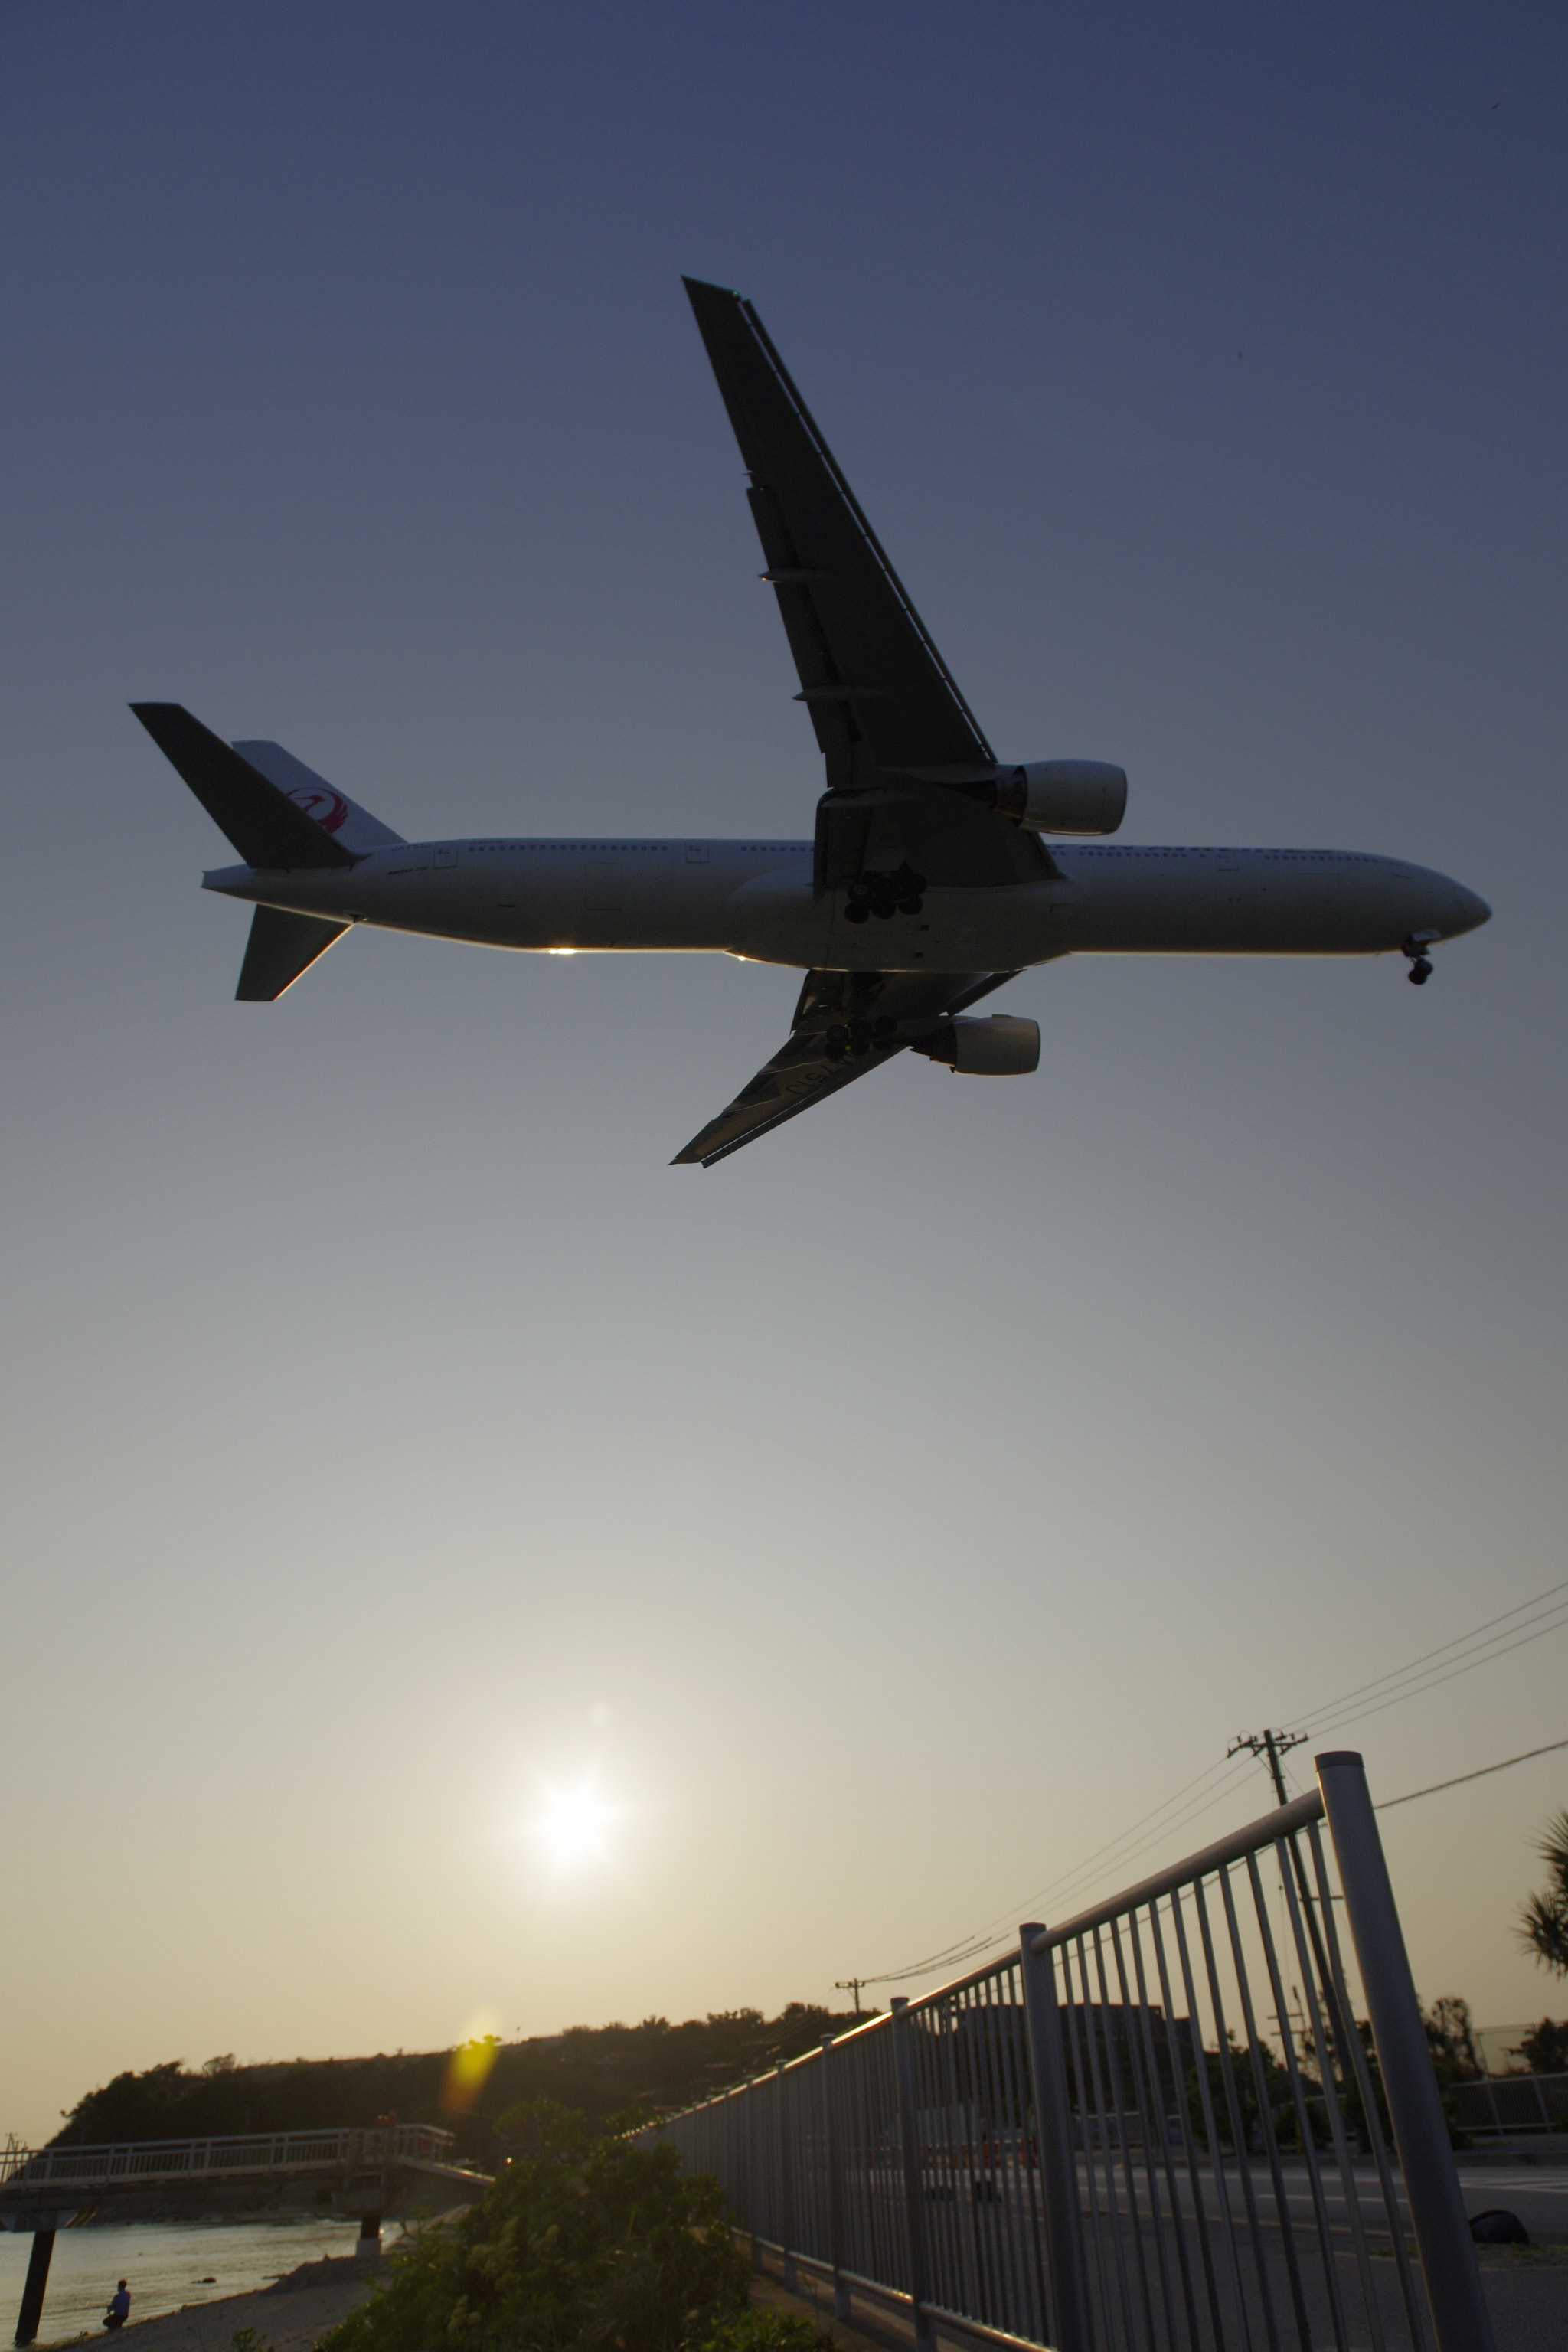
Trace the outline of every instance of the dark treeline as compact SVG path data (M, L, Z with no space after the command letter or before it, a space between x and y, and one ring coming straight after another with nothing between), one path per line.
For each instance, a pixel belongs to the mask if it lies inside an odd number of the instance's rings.
M636 2026L574 2027L557 2036L469 2048L456 2066L451 2051L242 2065L226 2055L191 2071L181 2060L120 2075L82 2097L69 2113L55 2145L370 2126L390 2116L404 2123L434 2123L457 2133L458 2152L489 2167L495 2151L495 2120L519 2102L548 2096L599 2123L631 2107L675 2108L816 2046L823 2034L845 2031L855 2015L792 2001L773 2019L743 2008L676 2024L653 2017Z

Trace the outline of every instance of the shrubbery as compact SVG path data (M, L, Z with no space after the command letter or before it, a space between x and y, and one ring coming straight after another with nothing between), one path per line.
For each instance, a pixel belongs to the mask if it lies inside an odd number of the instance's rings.
M805 2352L797 2340L728 2336L721 2331L745 2306L748 2273L723 2215L719 2184L709 2176L683 2177L675 2150L592 2137L584 2118L542 2101L502 2119L507 2137L528 2142L531 2153L508 2162L481 2202L456 2222L413 2234L392 2257L390 2280L322 2341L320 2352Z

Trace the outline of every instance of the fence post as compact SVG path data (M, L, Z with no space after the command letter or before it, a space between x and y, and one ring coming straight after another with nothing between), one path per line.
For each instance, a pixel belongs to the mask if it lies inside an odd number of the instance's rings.
M781 2229L783 2283L786 2293L799 2292L795 2257L795 2207L791 2139L787 2116L786 2062L779 2060L775 2069L776 2095L778 2106L778 2138L780 2167L780 2225Z
M18 2347L30 2347L35 2340L40 2324L56 2233L54 2227L35 2229L14 2343Z
M1051 1953L1035 1951L1035 1940L1047 1932L1038 1922L1020 1926L1020 1965L1054 2302L1055 2342L1060 2352L1091 2352L1092 2337L1085 2290L1077 2163L1073 2145L1064 2051Z
M1332 1750L1313 1758L1336 1857L1436 2337L1441 2352L1497 2352L1399 1919L1360 1753Z
M849 2290L843 2280L844 2236L843 2218L844 2163L843 2137L832 2034L821 2037L828 2177L829 2249L834 2287L834 2315L837 2320L847 2323L852 2315Z
M934 2352L934 2335L926 2309L929 2294L929 2267L921 2146L908 1997L894 1996L890 2003L905 2198L910 2293L916 2352Z

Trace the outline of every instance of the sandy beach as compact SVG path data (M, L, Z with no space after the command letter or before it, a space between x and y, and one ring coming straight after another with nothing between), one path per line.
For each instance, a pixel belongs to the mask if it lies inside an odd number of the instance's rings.
M38 2352L53 2352L53 2347L98 2341L136 2347L136 2352L230 2352L236 2332L249 2327L276 2352L310 2352L320 2337L364 2299L386 2274L384 2263L361 2263L351 2255L303 2263L283 2278L256 2292L185 2305L181 2310L129 2325L114 2338L96 2330L47 2340Z

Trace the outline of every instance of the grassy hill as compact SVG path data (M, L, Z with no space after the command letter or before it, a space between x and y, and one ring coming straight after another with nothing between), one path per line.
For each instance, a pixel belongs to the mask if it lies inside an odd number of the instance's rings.
M599 2123L630 2106L676 2108L815 2046L823 2035L854 2023L854 2014L791 2002L773 2020L746 2008L674 2024L657 2016L634 2026L573 2027L560 2034L437 2052L243 2064L225 2056L191 2070L180 2060L118 2075L76 2103L54 2146L372 2125L384 2118L437 2124L457 2133L459 2151L488 2167L495 2147L494 2120L521 2101L548 2096Z

